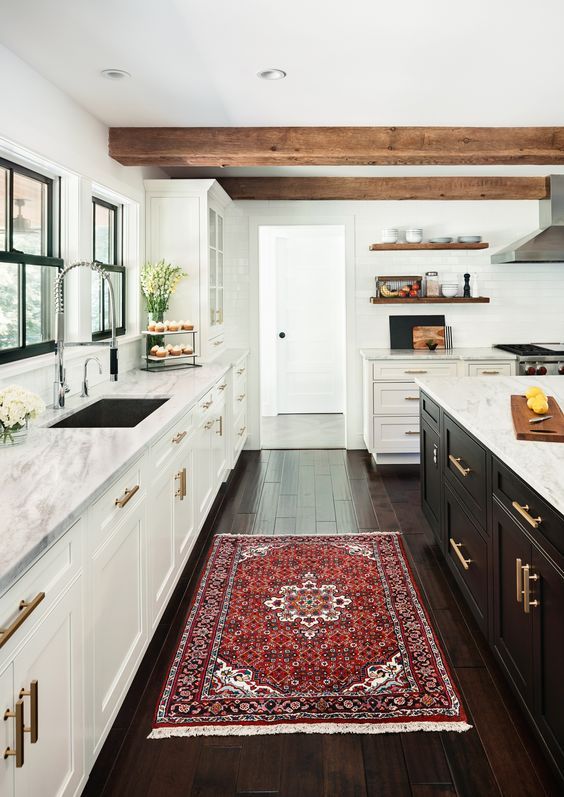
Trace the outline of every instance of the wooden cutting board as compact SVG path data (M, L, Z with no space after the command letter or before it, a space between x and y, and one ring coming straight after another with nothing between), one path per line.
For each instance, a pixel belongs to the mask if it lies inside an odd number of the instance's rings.
M527 407L527 398L522 395L511 395L511 408L515 432L517 440L529 440L547 442L564 442L564 414L555 399L551 396L547 397L549 408L546 414L553 417L549 420L535 424L529 423L529 419L537 417L534 412ZM530 431L537 428L538 432Z
M445 349L445 326L414 326L412 333L413 337L412 341L413 349L428 349L427 341L431 340L437 343L437 349Z

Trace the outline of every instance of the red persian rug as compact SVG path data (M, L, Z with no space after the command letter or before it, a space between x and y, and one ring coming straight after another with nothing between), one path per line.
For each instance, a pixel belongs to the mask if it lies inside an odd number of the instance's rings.
M303 732L332 733L347 732L370 733L447 730L464 731L470 727L410 571L399 533L373 533L337 536L215 536L155 713L151 738L177 736L284 733Z

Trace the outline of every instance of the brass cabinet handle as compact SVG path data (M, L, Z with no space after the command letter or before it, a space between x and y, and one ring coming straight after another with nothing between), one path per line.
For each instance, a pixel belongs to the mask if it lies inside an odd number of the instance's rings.
M420 435L420 431L417 431L409 430L404 432L405 435Z
M245 367L243 367L237 370L237 375L242 375L245 371L246 370Z
M457 469L461 474L465 478L472 470L468 467L464 467L460 464L461 462L461 457L456 457L449 453L449 460Z
M186 468L182 468L179 472L175 474L175 480L179 480L179 486L175 494L175 496L182 500L186 497L187 492L186 487Z
M30 733L30 742L33 744L38 741L38 681L34 680L30 682L30 689L26 690L22 688L19 693L19 698L20 700L25 697L30 697L30 727L24 727L24 732Z
M423 369L409 369L404 371L404 373L409 374L423 374L428 372L427 370Z
M526 521L531 526L536 529L542 522L542 517L534 518L529 512L530 508L529 505L520 505L517 501L513 501L512 506Z
M522 603L523 593L523 568L522 561L519 557L516 560L516 599L518 603Z
M482 370L480 373L484 375L498 375L500 372L497 370Z
M6 747L3 756L6 759L11 756L15 756L17 768L21 768L24 763L24 705L22 700L17 700L14 712L7 708L4 714L4 721L10 718L15 718L16 723L15 740L15 748Z
M171 440L172 443L178 444L186 437L187 433L187 431L183 431L176 434Z
M0 630L0 648L5 644L18 629L23 624L42 601L45 597L45 593L40 591L32 601L28 602L24 600L20 600L19 609L20 613L8 628Z
M237 401L241 402L242 401L243 401L246 396L246 394L244 393L242 394L241 394L237 397Z
M536 607L540 605L540 600L530 600L530 581L539 581L539 574L530 574L530 565L525 565L523 568L523 607L524 613L530 613L530 607Z
M417 396L408 396L403 398L405 399L403 400L410 401L419 401L419 397Z
M202 404L202 408L205 410L209 409L212 406L213 402L213 398Z
M214 341L213 344L215 346L219 346L223 344L223 340L217 340L219 341Z
M449 541L451 546L455 552L460 562L465 570L469 570L469 566L472 562L472 559L466 559L461 552L460 549L462 547L462 543L456 543L452 536Z
M207 430L211 429L215 422L216 421L211 420L205 423L207 424L204 425L204 429Z
M216 430L216 434L218 434L221 438L223 435L223 416L221 415L216 419L215 423L219 423L219 430Z
M227 386L227 383L223 383L222 385L218 386L218 390L221 391L225 390Z
M114 503L116 507L123 508L132 498L140 488L139 483L131 488L126 488L122 497L115 499Z
M243 436L246 430L246 426L242 426L238 434L239 436Z

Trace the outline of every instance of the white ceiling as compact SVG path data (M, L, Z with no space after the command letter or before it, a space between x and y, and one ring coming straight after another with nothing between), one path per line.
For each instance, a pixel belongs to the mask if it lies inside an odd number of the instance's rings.
M476 0L464 4L450 0L403 0L386 3L370 0L143 0L1 0L0 41L108 125L188 126L311 125L564 125L564 50L562 42L564 4L559 0ZM266 67L281 67L289 73L285 81L259 81L255 72ZM103 68L121 68L130 72L133 79L117 83L99 77Z

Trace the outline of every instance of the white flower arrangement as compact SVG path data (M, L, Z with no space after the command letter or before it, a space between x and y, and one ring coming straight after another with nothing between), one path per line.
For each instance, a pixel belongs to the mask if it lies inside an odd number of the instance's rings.
M45 409L44 403L39 396L16 385L12 385L0 390L0 443L14 442L12 434L26 427L28 421L37 418Z
M174 266L170 263L161 260L155 264L147 263L142 267L140 277L141 286L146 299L148 312L155 314L160 314L167 310L170 298L182 278L189 276L178 266Z

